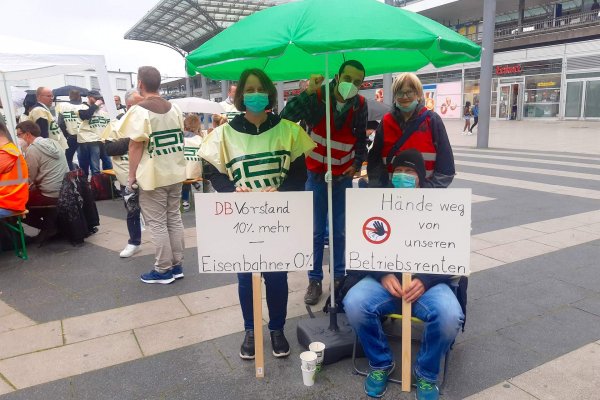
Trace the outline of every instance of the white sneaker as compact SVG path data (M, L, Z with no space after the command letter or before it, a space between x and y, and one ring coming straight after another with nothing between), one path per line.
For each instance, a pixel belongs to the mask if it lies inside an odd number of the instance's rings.
M127 258L132 256L136 253L140 251L140 246L129 244L125 247L125 249L120 253L120 257L123 258Z
M183 201L182 204L183 211L186 212L190 210L190 203L187 201Z

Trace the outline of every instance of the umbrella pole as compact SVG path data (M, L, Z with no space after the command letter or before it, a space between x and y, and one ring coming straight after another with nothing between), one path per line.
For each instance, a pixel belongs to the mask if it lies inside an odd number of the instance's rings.
M323 361L324 365L331 364L352 355L355 334L345 315L337 315L335 296L333 224L331 156L331 131L330 96L328 55L325 54L325 84L326 106L327 171L325 175L325 181L327 182L328 206L329 241L330 286L331 300L328 308L329 316L307 318L298 321L297 330L298 342L307 350L311 342L321 342L325 344L327 350Z
M337 311L335 299L335 287L334 282L335 278L334 271L334 252L333 229L332 185L331 152L331 123L330 100L329 69L328 54L325 54L325 73L326 109L326 125L327 147L327 172L325 175L325 180L327 184L328 217L329 253L330 279L330 298L331 300L329 309L330 317L330 321L329 330L334 331L340 330L337 323Z

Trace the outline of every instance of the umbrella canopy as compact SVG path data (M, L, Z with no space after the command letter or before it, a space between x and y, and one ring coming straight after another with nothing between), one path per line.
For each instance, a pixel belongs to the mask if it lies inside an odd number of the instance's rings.
M81 96L86 97L88 93L88 89L71 85L67 85L67 86L60 87L52 90L52 92L55 97L62 96L69 96L69 92L72 90L76 90L80 92Z
M305 0L275 6L248 16L220 33L186 57L186 65L189 75L199 72L213 79L236 79L245 68L262 68L273 81L306 78L310 72L317 73L323 71L327 52L329 65L337 67L349 59L359 60L365 67L367 75L404 71L415 71L431 63L436 67L479 60L481 50L479 46L454 31L421 15L372 0Z
M221 114L225 113L224 108L220 104L206 99L195 97L189 97L185 98L181 98L168 100L172 103L178 105L182 112L200 113Z

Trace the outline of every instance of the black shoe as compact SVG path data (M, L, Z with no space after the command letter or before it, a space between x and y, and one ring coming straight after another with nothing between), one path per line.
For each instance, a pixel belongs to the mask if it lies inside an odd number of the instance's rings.
M287 357L290 353L290 347L288 342L284 335L283 330L276 330L270 332L272 348L273 348L273 355L276 357Z
M241 358L247 360L251 360L255 358L255 347L254 330L246 330L245 337L240 349L240 354L239 354Z
M304 299L305 304L312 305L317 304L322 293L322 284L320 281L309 279L309 285L305 294Z

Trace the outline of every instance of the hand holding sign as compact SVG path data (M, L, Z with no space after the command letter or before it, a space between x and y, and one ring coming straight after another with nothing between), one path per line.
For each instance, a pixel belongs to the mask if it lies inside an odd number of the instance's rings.
M413 279L408 287L403 287L403 292L404 294L403 299L408 303L412 303L418 299L425 291L425 288L422 282L418 279Z
M382 278L381 283L382 285L389 293L398 298L402 298L403 294L402 287L397 277L393 274L387 274Z

